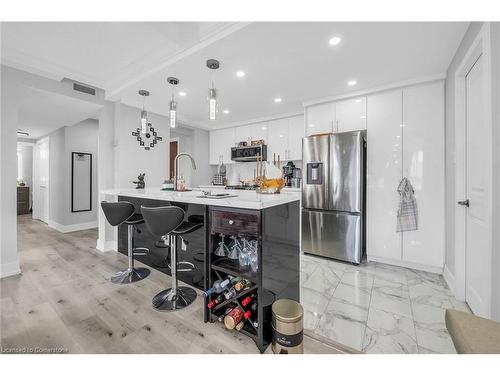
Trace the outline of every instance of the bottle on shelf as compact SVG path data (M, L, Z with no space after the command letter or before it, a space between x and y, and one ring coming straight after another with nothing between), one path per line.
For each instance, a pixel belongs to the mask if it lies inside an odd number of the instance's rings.
M232 307L227 307L224 312L220 315L219 314L218 321L221 322L222 322L227 315L231 312L231 309L232 311L234 307L230 306Z
M210 301L207 305L208 308L211 308L215 306L225 300L225 298L223 294L221 294L214 299Z
M234 284L234 286L235 290L239 292L240 291L245 290L243 289L248 289L251 285L250 281L249 281L245 279L242 279L240 280Z
M241 302L241 305L244 307L248 305L253 301L256 296L256 294L254 293L249 296L245 297Z
M237 293L233 286L226 291L224 293L224 297L228 300L236 296Z
M225 316L224 321L224 325L229 329L235 329L236 326L241 322L243 322L248 319L251 315L251 311L244 311L239 307L237 307L233 309Z
M222 293L227 286L231 284L231 283L234 278L229 276L224 280L220 279L216 280L211 288L203 292L204 296L208 297L209 296L215 293L216 294Z

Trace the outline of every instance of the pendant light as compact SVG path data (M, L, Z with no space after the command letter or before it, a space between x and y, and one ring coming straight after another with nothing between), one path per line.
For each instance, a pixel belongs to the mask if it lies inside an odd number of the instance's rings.
M214 85L214 82L212 78L212 85L208 92L209 112L209 120L216 120L217 106L217 91ZM218 60L212 59L208 59L210 60L207 60L206 64L208 68L214 70L218 69L220 65Z
M177 84L179 84L179 80L177 78L173 77L167 77L167 82L172 85L172 97L169 106L169 118L170 128L175 128L176 126L176 108L177 104L174 99L174 89Z
M147 122L148 124L147 116L147 112L145 109L145 104L146 96L147 98L150 94L149 91L145 90L139 90L139 96L140 94L143 98L143 108L141 112L141 133L143 134L147 133Z

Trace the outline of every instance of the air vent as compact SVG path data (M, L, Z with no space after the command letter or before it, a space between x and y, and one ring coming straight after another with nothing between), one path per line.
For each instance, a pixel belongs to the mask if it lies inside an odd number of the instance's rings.
M81 84L75 83L73 83L73 90L81 92L87 94L95 96L96 94L96 89L95 89L91 87L85 86Z

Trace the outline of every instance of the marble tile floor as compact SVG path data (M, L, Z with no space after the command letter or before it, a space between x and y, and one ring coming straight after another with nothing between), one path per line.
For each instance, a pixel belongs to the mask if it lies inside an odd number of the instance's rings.
M445 311L448 307L471 312L466 304L455 299L441 275L373 262L364 263L357 266L309 255L301 255L301 300L305 313L304 324L306 332L312 332L318 337L324 337L367 353L389 353L393 354L408 353L455 353L454 347L445 326Z

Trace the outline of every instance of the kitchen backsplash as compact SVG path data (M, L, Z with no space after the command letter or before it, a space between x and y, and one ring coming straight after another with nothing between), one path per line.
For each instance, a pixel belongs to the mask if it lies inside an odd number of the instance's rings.
M241 180L250 180L254 178L254 171L256 167L256 163L252 162L247 162L243 163L235 163L226 165L227 169L227 177L228 183L230 183L234 175L239 173ZM298 168L302 168L302 161L294 161L295 166ZM282 161L281 167L287 163Z

